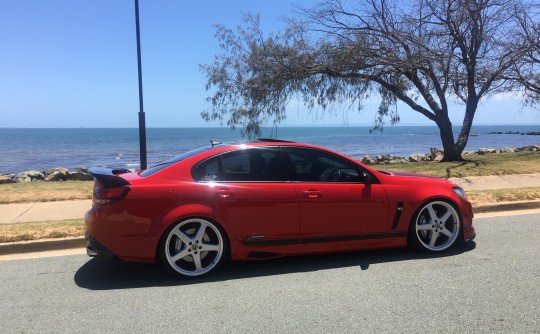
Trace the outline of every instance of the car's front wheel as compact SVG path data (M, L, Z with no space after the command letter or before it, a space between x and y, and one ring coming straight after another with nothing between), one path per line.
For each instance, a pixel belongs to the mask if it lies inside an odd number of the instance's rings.
M227 240L225 235L221 228L215 223L205 219L199 218L191 218L180 222L167 231L160 245L161 261L174 272L183 276L192 277L198 277L209 273L215 269L223 262L227 249Z
M433 252L438 252L446 250L454 244L459 238L461 226L461 219L459 214L452 204L445 201L436 200L429 202L422 207L413 218L409 232L409 238L412 243L421 249Z

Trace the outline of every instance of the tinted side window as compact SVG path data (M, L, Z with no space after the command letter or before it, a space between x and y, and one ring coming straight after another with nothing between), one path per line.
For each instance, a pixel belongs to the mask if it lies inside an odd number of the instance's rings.
M204 161L195 167L194 174L194 178L198 181L210 182L211 181L218 181L220 177L221 172L220 171L221 156L218 156Z
M237 181L246 182L269 181L289 181L286 171L285 162L279 149L265 148L254 148L250 149L236 151L225 153L202 162L194 168L194 176L197 181L228 181L233 182Z
M338 156L322 151L314 149L298 148L285 148L294 172L296 181L313 182L360 182L359 169L356 165Z
M221 156L223 169L223 173L220 181L250 181L250 175L253 171L248 151L246 150L242 150L224 154Z

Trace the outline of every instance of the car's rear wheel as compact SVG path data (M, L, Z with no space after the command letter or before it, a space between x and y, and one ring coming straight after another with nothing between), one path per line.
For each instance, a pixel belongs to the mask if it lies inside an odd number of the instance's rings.
M227 240L225 235L221 228L215 223L205 219L199 218L191 218L180 222L166 232L166 234L160 245L161 251L162 262L174 272L183 276L192 277L198 277L209 273L215 269L223 262L227 249Z
M435 200L427 203L422 207L413 218L409 232L409 238L411 242L419 248L425 250L432 252L438 252L446 250L454 244L459 237L461 226L461 219L459 214L453 205L448 202L439 200Z

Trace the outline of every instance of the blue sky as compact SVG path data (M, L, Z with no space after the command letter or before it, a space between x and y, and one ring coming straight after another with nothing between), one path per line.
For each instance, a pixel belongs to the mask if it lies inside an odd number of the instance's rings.
M134 0L0 0L0 127L138 127L138 98ZM143 72L144 105L148 127L179 127L220 126L219 122L207 123L201 119L200 112L207 108L204 74L199 69L199 64L211 63L215 54L220 53L213 23L233 27L240 24L242 12L259 13L265 31L278 30L283 26L282 15L292 15L295 4L310 6L313 1L294 1L276 0L268 1L236 0L220 1L140 0L140 14ZM497 96L479 106L475 124L540 124L540 111L521 108L520 102L511 96ZM372 125L376 100L360 113L350 112L346 117L311 114L307 115L304 106L291 103L285 125ZM403 105L398 105L403 124L434 124ZM460 125L463 107L457 105L453 114L454 124Z

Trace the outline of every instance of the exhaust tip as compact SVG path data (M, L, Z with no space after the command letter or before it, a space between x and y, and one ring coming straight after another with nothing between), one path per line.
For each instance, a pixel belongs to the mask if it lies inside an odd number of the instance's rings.
M86 250L88 256L91 257L95 257L99 256L98 252L90 245L87 245Z

